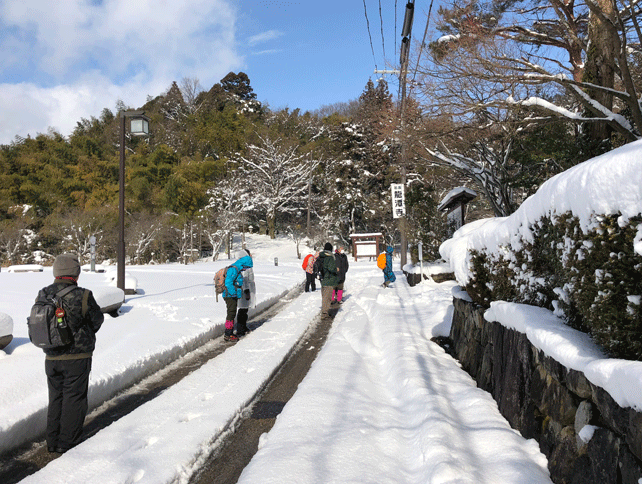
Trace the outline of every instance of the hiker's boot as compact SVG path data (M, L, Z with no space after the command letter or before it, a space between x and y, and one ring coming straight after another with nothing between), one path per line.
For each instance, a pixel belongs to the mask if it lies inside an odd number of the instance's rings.
M239 337L233 334L234 321L232 320L226 320L225 323L224 341L234 342L238 341Z

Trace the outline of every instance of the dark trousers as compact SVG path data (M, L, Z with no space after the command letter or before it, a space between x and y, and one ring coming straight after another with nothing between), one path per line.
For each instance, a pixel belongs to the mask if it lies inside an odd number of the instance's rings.
M224 298L226 305L226 318L225 335L229 336L233 334L233 323L236 317L238 302L238 298L226 297ZM230 321L232 322L230 326L228 325Z
M92 358L82 358L69 360L45 360L45 369L48 381L49 403L48 409L46 439L48 448L56 448L67 450L80 443L84 422L88 408L88 387Z
M238 299L236 298L224 298L226 305L226 321L234 321L236 318L236 326L237 334L243 335L247 332L248 308L242 308L238 309L238 313L237 315ZM226 327L225 334L230 335L233 333L233 329Z
M315 278L314 274L309 274L311 273L306 272L305 292L315 291L316 289L316 285Z
M231 321L235 321L237 311L238 299L230 297L224 298L226 305L226 320Z
M236 328L236 334L240 336L244 335L248 330L247 326L248 316L248 312L249 308L239 308L237 313Z

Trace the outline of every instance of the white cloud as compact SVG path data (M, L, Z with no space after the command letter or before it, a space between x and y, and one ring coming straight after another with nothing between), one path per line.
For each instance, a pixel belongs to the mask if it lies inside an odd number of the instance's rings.
M248 38L248 43L250 46L254 46L258 44L267 42L273 40L282 36L283 32L276 30L270 30L255 35Z
M274 54L282 52L282 50L280 49L267 49L269 50L264 50L260 51L252 52L252 55L263 55Z
M206 90L229 72L242 69L244 59L236 51L236 11L229 0L185 0L181 2L166 0L108 0L89 2L85 0L7 0L0 3L0 90L0 143L9 143L16 134L23 135L47 132L49 125L67 136L81 117L99 116L104 107L113 109L119 98L132 107L142 105L148 95L158 95L167 89L173 81L180 81L183 77L198 78Z

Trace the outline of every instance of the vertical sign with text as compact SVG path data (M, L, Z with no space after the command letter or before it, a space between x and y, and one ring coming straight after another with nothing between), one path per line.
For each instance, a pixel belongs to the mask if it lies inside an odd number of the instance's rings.
M405 202L404 185L402 184L391 184L393 214L393 218L397 218L404 217L406 214Z

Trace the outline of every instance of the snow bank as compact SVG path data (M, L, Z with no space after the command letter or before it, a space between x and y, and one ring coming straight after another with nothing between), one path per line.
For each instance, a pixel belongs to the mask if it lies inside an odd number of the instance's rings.
M470 250L484 250L490 253L500 253L506 246L518 251L523 241L533 241L531 227L539 219L569 212L577 216L583 230L590 229L595 222L595 215L606 215L621 214L620 223L625 225L630 218L642 213L642 139L578 165L548 180L509 217L480 220L463 226L448 240L441 245L440 253L450 264L459 283L465 286L471 279ZM635 252L642 254L642 226L636 238Z
M13 330L13 319L7 314L0 312L0 337L12 334Z

